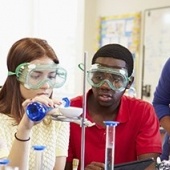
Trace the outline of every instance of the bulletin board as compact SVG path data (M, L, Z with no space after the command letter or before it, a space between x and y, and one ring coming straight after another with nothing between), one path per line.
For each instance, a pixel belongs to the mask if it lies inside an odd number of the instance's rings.
M162 7L164 8L146 9L144 13L144 31L143 52L143 69L142 94L142 98L150 102L152 102L154 92L158 83L159 78L161 74L162 69L166 61L170 56L170 7Z
M135 12L137 13L132 13L119 15L106 17L101 17L100 20L100 25L99 30L100 28L99 34L100 32L99 39L99 47L111 43L117 43L122 45L126 47L130 50L133 55L135 63L134 66L134 71L133 75L135 76L136 72L137 59L139 55L140 40L141 28L141 12ZM136 78L132 86L133 89L137 89L136 86L137 82L136 84Z
M99 45L100 47L107 44L112 43L118 43L128 48L131 52L135 54L139 49L140 35L141 17L141 13L139 12L137 13L125 14L121 15L106 17L101 17L100 22L100 28Z

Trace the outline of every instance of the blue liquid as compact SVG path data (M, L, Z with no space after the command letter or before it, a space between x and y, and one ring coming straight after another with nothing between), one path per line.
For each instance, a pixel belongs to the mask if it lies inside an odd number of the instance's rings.
M47 112L51 110L52 108L45 106L47 105L42 104L39 102L34 102L32 103L31 103L28 105L26 109L26 113L30 120L35 121L39 121L41 120L46 116Z
M39 102L35 102L31 103L27 106L26 111L26 113L30 120L34 121L38 121L42 120L51 109L54 109L51 107L49 107ZM63 103L64 107L68 107L70 106L70 102L68 98L63 98L62 101L63 99Z

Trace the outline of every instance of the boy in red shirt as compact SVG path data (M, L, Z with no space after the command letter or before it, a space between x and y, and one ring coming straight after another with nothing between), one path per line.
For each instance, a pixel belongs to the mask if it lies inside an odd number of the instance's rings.
M126 89L129 89L133 82L134 78L132 75L134 64L133 57L130 51L126 48L118 44L109 44L100 48L95 54L92 60L92 65L90 70L88 70L87 79L92 88L87 92L87 99L86 118L96 124L90 127L86 127L85 134L85 161L84 159L85 170L91 170L104 169L105 154L106 132L104 121L116 121L120 123L116 126L115 146L115 164L123 163L143 159L152 157L157 158L161 152L161 139L159 129L159 123L153 108L152 105L139 99L129 97L124 95ZM81 128L78 124L70 123L70 141L67 162L65 170L72 170L72 161L74 157L81 161ZM71 100L71 106L83 107L83 96L79 96ZM153 165L148 168L150 170L155 170L155 166Z

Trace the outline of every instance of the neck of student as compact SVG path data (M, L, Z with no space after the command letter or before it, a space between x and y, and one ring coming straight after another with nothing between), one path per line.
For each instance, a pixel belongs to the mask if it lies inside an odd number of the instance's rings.
M116 105L108 107L102 106L96 102L93 101L93 102L89 100L88 104L88 108L89 114L93 121L96 123L104 126L103 120L104 121L115 121L116 119L116 118L118 111L119 105L116 106Z

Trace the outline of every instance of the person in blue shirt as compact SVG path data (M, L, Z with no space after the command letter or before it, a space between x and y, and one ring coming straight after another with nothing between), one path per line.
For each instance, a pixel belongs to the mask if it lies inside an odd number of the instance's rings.
M165 135L163 144L162 159L169 159L170 147L170 142L169 138L170 134L170 97L170 57L165 63L164 67L163 67L161 75L159 79L158 84L154 93L153 104L155 110L160 122L160 125L164 128L167 133ZM168 154L168 158L167 156L164 156Z
M154 93L153 104L154 107L156 111L156 113L160 121L161 126L170 134L170 106L169 108L170 100L170 57L166 62L162 70L162 71L158 84Z

